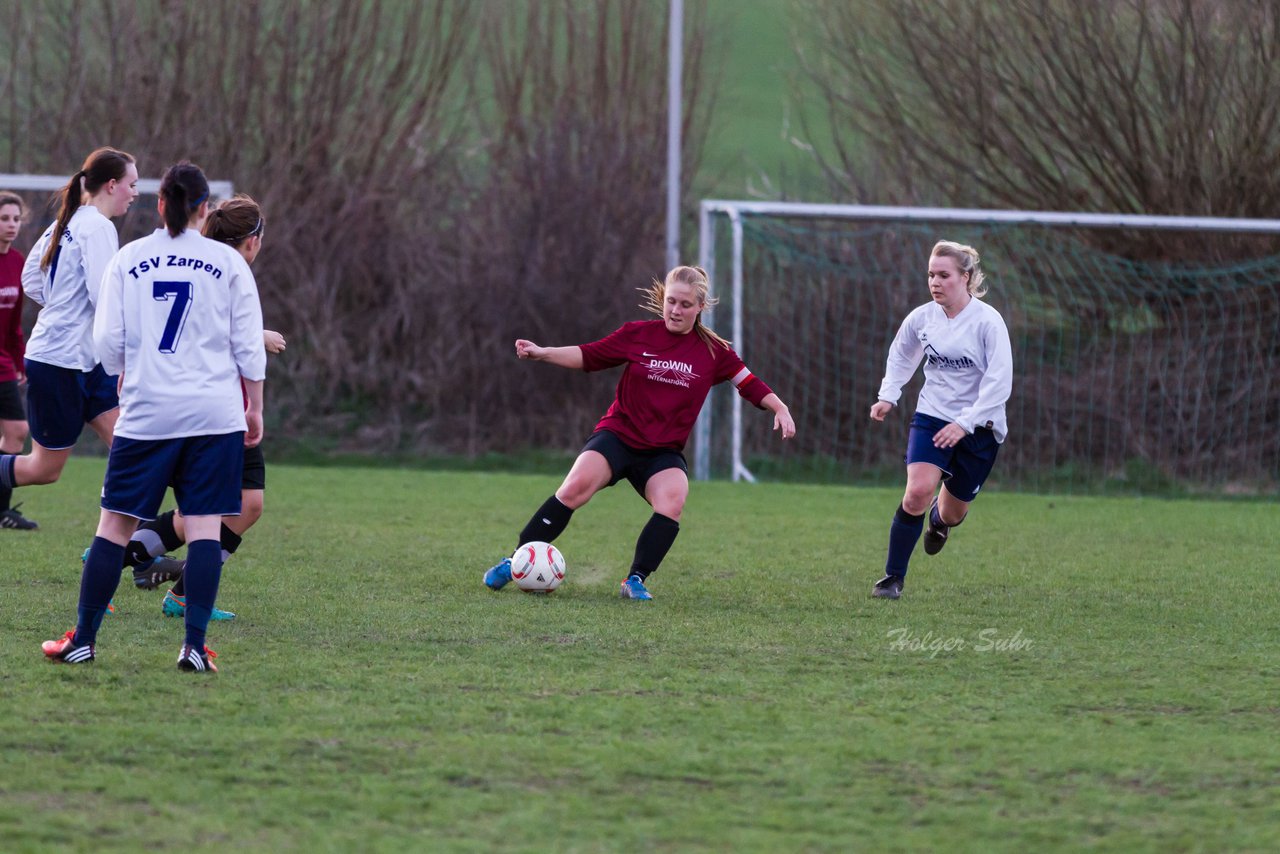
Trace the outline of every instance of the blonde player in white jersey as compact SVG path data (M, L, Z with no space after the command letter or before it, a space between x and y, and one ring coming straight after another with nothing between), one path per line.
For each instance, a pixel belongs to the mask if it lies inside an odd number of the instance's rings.
M159 209L166 228L121 249L111 261L103 280L94 326L94 347L106 371L121 374L121 408L103 487L99 526L83 568L77 626L62 638L44 643L42 650L52 660L71 664L94 660L97 629L121 576L125 548L140 519L154 519L168 487L172 487L189 536L186 573L186 637L178 658L178 669L204 672L215 671L204 637L216 598L222 563L219 535L222 517L240 514L243 449L262 441L262 391L266 363L261 310L254 277L239 252L198 233L208 215L208 183L198 166L182 162L167 171L161 183Z
M869 417L882 422L923 359L925 379L911 424L906 456L907 487L891 526L885 576L873 586L872 596L895 599L900 597L909 560L929 513L928 528L924 535L926 554L937 554L946 543L950 528L960 524L990 472L1007 432L1005 406L1012 389L1013 360L1007 327L999 313L980 299L986 293L977 250L948 240L936 243L929 258L928 279L931 301L913 310L905 319L889 349L886 372Z
M27 257L22 272L23 291L42 308L26 347L27 415L33 446L28 455L0 455L0 488L56 482L85 424L89 425L107 445L111 445L118 404L115 378L103 370L94 352L92 336L95 307L104 270L118 248L118 234L110 218L124 215L137 195L138 172L133 156L106 146L93 151L60 193L60 208L55 222L41 235Z

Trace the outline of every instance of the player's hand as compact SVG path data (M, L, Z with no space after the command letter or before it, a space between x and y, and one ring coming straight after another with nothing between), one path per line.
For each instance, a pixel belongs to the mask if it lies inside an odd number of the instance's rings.
M773 427L774 431L781 431L781 436L783 440L791 438L795 435L796 430L794 421L787 407L785 406L775 412L774 425Z
M968 435L967 431L957 423L950 423L936 433L933 438L933 444L939 448L952 448L961 440Z
M269 353L276 354L283 352L286 348L286 340L279 332L264 329L263 335L265 348Z
M245 447L255 447L262 441L264 430L262 416L261 412L247 411L245 413L247 428L244 440Z
M871 407L869 415L871 419L879 422L883 422L888 413L893 409L893 404L886 401L878 401Z
M517 339L515 342L515 348L517 357L523 359L540 360L544 354L547 348L541 347L531 341L523 339Z

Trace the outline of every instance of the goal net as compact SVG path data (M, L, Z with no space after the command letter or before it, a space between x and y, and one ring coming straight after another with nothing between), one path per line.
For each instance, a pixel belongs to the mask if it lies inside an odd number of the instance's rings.
M971 244L980 251L989 289L985 300L1001 312L1010 331L1015 363L1014 391L1008 405L1009 434L991 481L1038 492L1274 493L1280 481L1280 221L1203 219L706 201L702 207L702 259L719 302L708 323L733 341L751 369L771 384L791 407L799 432L785 445L771 434L771 416L753 411L725 388L715 390L696 432L694 469L697 476L899 483L907 428L922 378L919 371L885 424L867 418L883 375L888 345L907 312L928 300L925 271L930 250L939 238Z

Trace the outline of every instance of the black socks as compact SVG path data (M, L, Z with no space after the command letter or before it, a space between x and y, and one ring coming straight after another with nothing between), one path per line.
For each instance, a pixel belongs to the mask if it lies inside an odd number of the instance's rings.
M642 530L636 544L635 554L630 574L638 577L643 581L659 566L673 544L679 532L679 524L676 520L655 512Z
M522 531L517 547L529 542L553 542L566 528L574 511L563 504L556 496L552 494L531 518Z

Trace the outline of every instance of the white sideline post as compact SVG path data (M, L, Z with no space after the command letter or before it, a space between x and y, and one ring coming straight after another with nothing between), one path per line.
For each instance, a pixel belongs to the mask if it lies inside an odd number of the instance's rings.
M681 164L683 29L683 0L670 0L669 19L668 74L668 113L666 255L668 271L679 265L679 215Z
M967 223L1037 224L1089 228L1121 228L1273 234L1280 234L1280 219L1245 219L982 209L823 204L705 199L700 203L700 262L712 282L715 241L715 214L727 215L733 230L732 272L733 316L733 341L740 355L744 353L743 328L743 217L753 215L792 218ZM710 395L696 424L697 450L694 472L696 480L706 480L710 478L711 400ZM735 395L732 416L732 480L756 480L741 459L742 426L741 399ZM711 312L709 308L703 315L710 326Z

